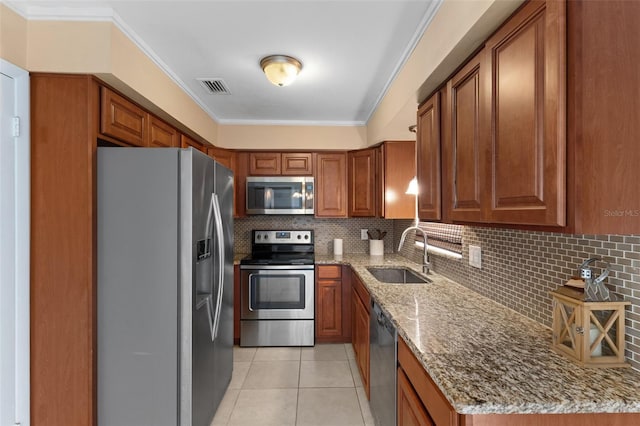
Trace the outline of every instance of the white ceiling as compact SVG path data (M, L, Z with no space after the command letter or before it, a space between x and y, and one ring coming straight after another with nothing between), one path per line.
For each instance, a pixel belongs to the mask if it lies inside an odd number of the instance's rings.
M36 1L25 0L6 2L28 19L112 20L131 38L217 121L223 124L281 124L362 125L366 123L424 31L442 0L362 0L340 1L203 0L195 1L156 0L136 1L97 1L87 0L65 1ZM291 86L280 88L267 81L259 65L260 58L272 54L283 54L297 57L304 65L299 77ZM211 95L198 83L197 78L222 78L230 91L231 95Z

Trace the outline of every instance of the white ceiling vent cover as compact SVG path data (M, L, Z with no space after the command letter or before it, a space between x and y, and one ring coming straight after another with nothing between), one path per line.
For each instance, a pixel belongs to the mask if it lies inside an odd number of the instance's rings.
M232 94L226 85L226 83L220 78L199 78L197 79L209 94L216 95L227 95Z

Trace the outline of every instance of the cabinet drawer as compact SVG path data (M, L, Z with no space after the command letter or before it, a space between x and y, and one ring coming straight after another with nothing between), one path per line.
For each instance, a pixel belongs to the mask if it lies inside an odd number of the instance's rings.
M317 279L340 279L342 276L342 269L341 265L321 265L317 267Z
M436 385L429 376L423 367L413 354L403 339L398 339L398 362L427 410L429 415L437 425L457 425L457 414Z
M148 114L141 108L119 95L104 87L101 87L101 113L100 132L105 135L113 137L122 141L128 144L141 147L146 145L146 138Z

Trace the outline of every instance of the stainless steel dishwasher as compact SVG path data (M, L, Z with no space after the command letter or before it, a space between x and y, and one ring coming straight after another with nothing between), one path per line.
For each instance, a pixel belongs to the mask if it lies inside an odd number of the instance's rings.
M370 405L376 426L396 426L396 402L397 348L397 332L395 326L377 303L372 301L370 324Z

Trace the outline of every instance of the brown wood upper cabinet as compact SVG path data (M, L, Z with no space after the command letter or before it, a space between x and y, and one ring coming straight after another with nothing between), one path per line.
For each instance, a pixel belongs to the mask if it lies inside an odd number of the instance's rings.
M147 112L130 101L105 87L101 87L100 91L101 101L101 110L100 133L110 137L112 137L129 145L141 147L147 145L147 123L149 115Z
M410 181L416 174L416 143L412 141L386 141L377 146L361 150L349 152L349 217L382 217L392 219L404 219L415 218L415 196L405 194Z
M234 217L246 217L246 178L248 174L248 153L245 151L237 151L235 155L234 184L235 185L234 198Z
M566 186L565 182L566 158L566 83L565 33L566 25L566 4L561 1L530 1L508 20L485 44L485 74L487 94L480 98L482 118L481 130L489 134L485 148L489 154L488 175L482 187L490 194L489 221L496 223L565 226Z
M313 161L311 153L306 153L290 152L288 153L282 153L282 175L303 176L309 176L313 175Z
M347 217L347 152L321 152L316 154L315 161L315 217Z
M447 82L443 120L443 171L444 215L447 221L480 222L527 225L564 226L566 222L566 179L565 34L566 18L564 1L531 1L526 3L487 40L484 47ZM419 137L425 137L425 131L420 131ZM426 160L419 154L419 163ZM420 202L421 219L423 206Z
M389 219L411 219L415 217L416 195L406 194L409 183L416 175L416 141L385 141L379 149L378 159L380 175L378 191L380 203L380 216Z
M418 215L421 220L441 220L441 167L440 114L440 93L436 92L419 107L417 115L417 177L419 186L418 205Z
M276 152L251 152L249 155L249 175L263 175L272 176L281 174L281 154Z
M212 158L221 164L234 171L235 173L235 163L236 155L235 151L217 147L212 146L207 148L207 154Z
M275 152L249 152L249 175L257 175L272 176L283 175L302 176L313 175L313 161L311 153L307 153L289 152L285 153Z
M614 1L568 1L567 5L568 23L568 73L567 87L569 112L568 117L568 210L572 220L571 232L583 234L640 234L640 198L637 193L640 179L640 151L639 147L640 123L638 112L640 108L640 74L637 67L640 62L640 2Z
M376 151L375 147L356 151L351 151L348 153L349 173L349 217L371 217L376 216L376 192L378 176L376 168Z
M149 138L148 147L176 147L180 146L180 134L176 129L158 118L149 114L148 127L148 134Z
M181 147L184 148L192 147L206 154L207 154L207 147L204 146L198 142L183 134L181 134Z
M480 105L484 88L481 75L483 54L481 53L473 58L453 77L448 81L446 93L447 97L447 107L443 111L443 142L442 146L443 162L442 170L444 199L443 204L444 215L448 220L480 222L486 220L486 200L482 199L488 195L483 187L485 172L485 157L481 138Z

